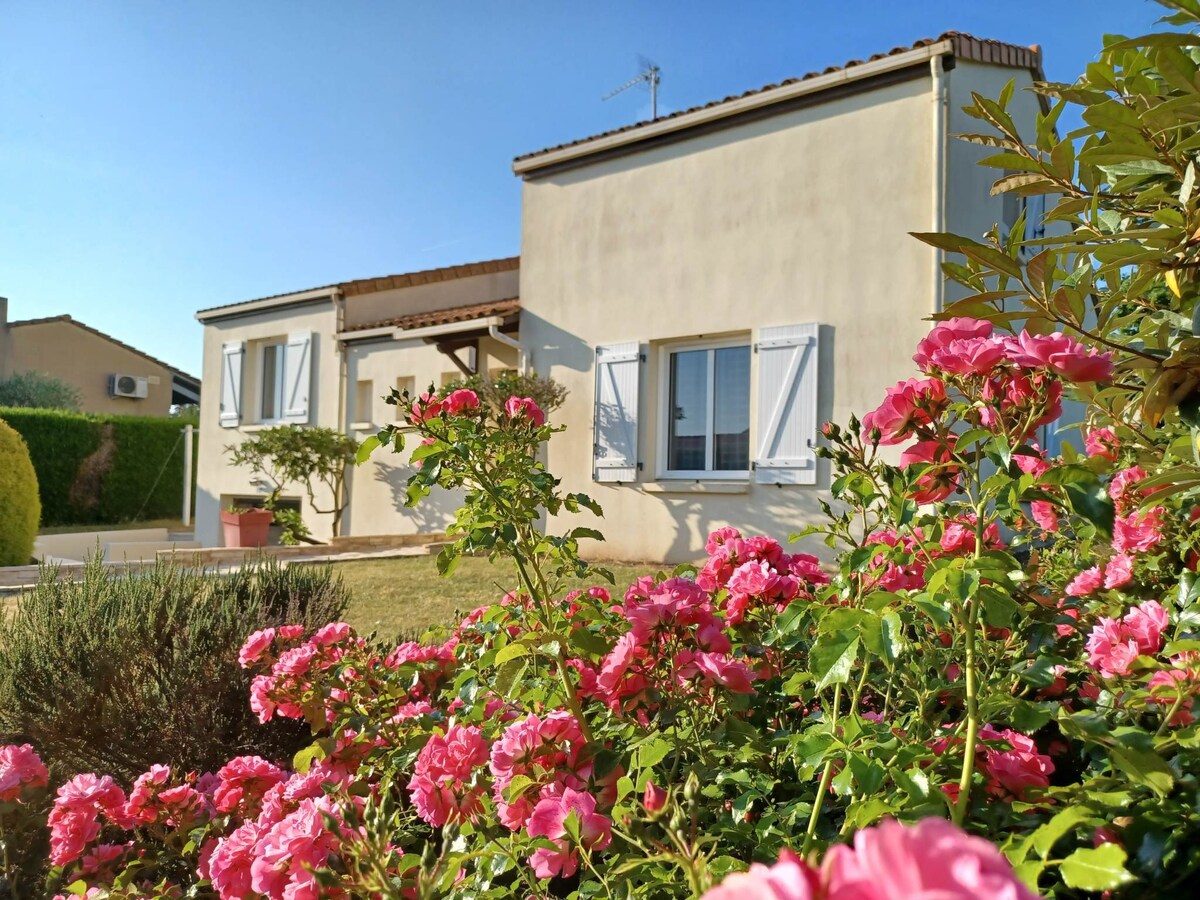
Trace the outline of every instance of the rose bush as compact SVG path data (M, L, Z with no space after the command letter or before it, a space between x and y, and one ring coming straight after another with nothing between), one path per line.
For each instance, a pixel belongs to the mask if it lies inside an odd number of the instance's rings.
M561 492L540 448L558 429L529 397L484 405L470 389L394 397L408 420L364 444L363 454L417 435L408 499L416 504L434 487L461 489L466 497L438 566L449 573L463 552L511 558L514 572L503 597L421 642L378 646L342 624L266 629L248 639L239 660L255 674L248 701L260 720L304 720L315 741L289 761L240 756L209 775L154 767L126 790L102 775L81 775L59 788L48 823L57 886L94 897L557 897L972 898L1188 896L1200 857L1200 735L1193 704L1200 678L1199 331L1193 282L1200 203L1194 195L1200 52L1190 34L1112 41L1079 84L1040 86L1050 101L1032 146L1023 143L999 101L977 97L969 111L994 129L968 138L998 148L999 189L1062 195L1048 219L1067 226L1037 249L994 231L984 243L940 234L921 237L964 258L945 267L967 289L914 351L920 376L895 385L862 420L824 430L833 499L802 537L827 543L832 565L766 537L723 528L710 535L704 561L620 586L580 557L578 542L601 534L586 524L544 534L543 517L600 512L588 496ZM36 790L39 779L23 752L12 751L0 787ZM1053 126L1066 101L1084 104L1084 132L1059 139ZM1087 405L1078 451L1059 434L1075 400ZM566 577L594 578L591 590L566 592ZM1180 2L1180 22L1200 17Z

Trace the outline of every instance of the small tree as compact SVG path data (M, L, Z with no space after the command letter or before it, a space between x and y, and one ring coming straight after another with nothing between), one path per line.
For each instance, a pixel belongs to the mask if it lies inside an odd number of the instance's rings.
M295 483L303 486L312 509L319 514L331 514L333 518L333 534L339 534L341 518L348 501L345 492L346 469L356 456L357 441L331 428L283 425L261 431L242 444L225 448L233 464L247 466L266 480L271 489L265 504L266 508L275 510L281 493L288 484ZM295 543L307 539L308 532L297 514L277 509L277 518L284 526L284 542ZM317 490L323 485L332 497L327 509L318 505Z
M0 380L0 406L28 408L58 409L78 412L81 408L81 393L76 387L55 377L40 372L30 371L21 373L15 373L7 378Z

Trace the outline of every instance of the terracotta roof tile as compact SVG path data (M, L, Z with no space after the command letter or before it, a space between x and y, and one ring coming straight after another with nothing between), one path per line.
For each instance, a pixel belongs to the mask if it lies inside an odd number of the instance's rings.
M350 332L379 328L393 327L405 330L455 323L496 316L505 317L516 315L520 310L519 297L405 315L353 326L345 329Z
M866 60L852 60L840 66L832 66L761 87L661 116L656 119L642 121L521 155L513 160L517 163L568 148L581 145L617 134L634 131L652 124L672 119L749 97L770 92L792 84L856 67L874 61L929 46L944 41L952 41L954 56L981 62L993 62L1018 68L1026 68L1032 71L1039 80L1042 76L1040 47L1035 46L1027 47L981 38L957 31L948 31L935 38L923 38L908 46L898 46L888 51L872 55Z

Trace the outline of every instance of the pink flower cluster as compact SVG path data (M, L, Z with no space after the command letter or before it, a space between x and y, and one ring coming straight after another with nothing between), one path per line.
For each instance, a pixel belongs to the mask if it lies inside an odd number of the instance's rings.
M481 798L486 788L477 776L489 759L489 747L478 727L466 727L451 723L443 734L434 733L418 755L408 788L419 817L438 828L450 822L474 821L483 810Z
M979 736L985 750L980 768L987 778L987 790L997 797L1024 800L1031 789L1046 789L1049 785L1049 777L1056 769L1049 756L1040 753L1032 738L1011 729L998 730L989 725L984 725L980 730Z
M506 415L513 420L527 420L535 428L540 428L545 424L546 418L545 413L533 399L526 397L519 397L513 396L506 401L504 408Z
M1159 670L1153 674L1147 685L1150 695L1151 702L1176 710L1169 723L1174 726L1188 726L1196 720L1193 711L1195 698L1200 692L1200 654L1194 651L1175 655L1171 660L1172 668Z
M787 850L773 866L753 864L748 872L731 875L704 895L702 900L1036 900L1036 896L1025 887L1001 853L989 841L969 835L945 820L929 818L909 827L890 820L856 832L852 846L838 845L830 849L818 871Z
M442 397L432 393L425 393L413 401L408 418L411 424L418 425L442 415L461 416L479 409L480 403L476 393L468 389L458 389Z
M110 777L84 773L76 776L58 789L54 805L48 818L50 833L50 862L55 865L65 865L79 858L87 847L98 838L105 822L123 830L132 827L135 821L127 814L125 793Z
M26 792L41 788L48 786L48 771L40 758L31 745L27 744L17 745L0 745L0 803L21 801Z
M809 596L810 587L828 584L830 579L821 569L817 558L807 553L786 554L778 542L768 537L756 536L743 538L737 528L728 527L713 531L705 545L709 558L696 576L695 583L703 591L713 595L724 589L729 593L723 605L728 625L739 625L751 610L762 607L772 607L779 612L798 596Z
M150 770L137 778L130 792L126 808L127 818L140 825L158 824L173 828L185 829L202 818L206 818L211 810L210 799L187 782L171 786L172 774L170 767L161 765L153 765Z
M1163 634L1169 623L1167 612L1157 601L1150 600L1138 605L1119 620L1103 616L1090 634L1087 641L1088 663L1106 678L1129 675L1133 664L1139 655L1151 655L1157 653L1163 645Z
M1119 553L1105 563L1090 568L1080 573L1066 586L1065 593L1070 596L1079 597L1089 596L1102 588L1108 590L1124 587L1131 582L1134 562L1132 557L1124 553Z
M349 650L362 648L363 640L354 637L350 625L338 622L322 626L307 641L300 641L305 629L300 625L288 625L256 632L247 639L239 654L239 662L244 668L270 666L269 673L255 676L251 683L250 706L263 724L275 716L300 719L321 713L319 702L314 703L315 683L321 674L335 667Z

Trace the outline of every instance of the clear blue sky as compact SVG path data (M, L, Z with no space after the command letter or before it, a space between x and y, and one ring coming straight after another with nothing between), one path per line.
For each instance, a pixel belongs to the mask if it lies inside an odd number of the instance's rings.
M0 295L9 297L11 319L68 313L198 375L202 333L192 314L200 308L346 280L519 253L520 189L510 169L511 157L648 116L649 94L633 90L602 104L601 95L636 74L638 53L663 67L660 112L683 108L954 29L1016 43L1041 43L1050 79L1070 80L1095 53L1103 33L1148 31L1163 10L1148 0L794 0L790 2L734 3L712 0L564 2L376 2L5 0L0 4Z

